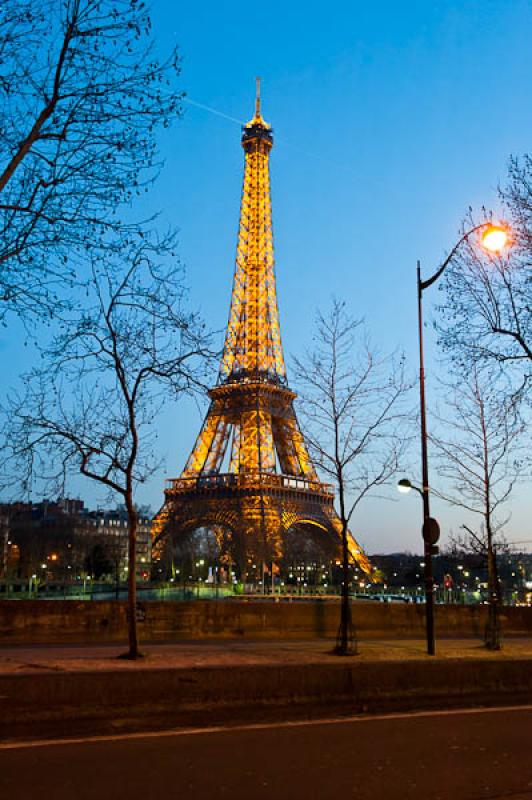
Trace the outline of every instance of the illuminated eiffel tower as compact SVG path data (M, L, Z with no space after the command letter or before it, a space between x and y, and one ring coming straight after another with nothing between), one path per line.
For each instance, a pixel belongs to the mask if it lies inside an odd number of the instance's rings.
M333 506L334 494L331 486L320 481L306 447L293 407L296 394L288 388L281 340L275 281L269 170L269 156L273 145L272 128L262 118L260 104L260 86L258 78L255 115L243 128L242 143L245 154L245 165L235 271L229 319L217 385L208 392L211 402L201 430L181 476L171 480L165 491L165 502L153 525L154 544L162 543L166 534L177 542L197 529L209 529L215 536L222 555L248 573L251 563L269 564L285 557L287 542L314 540L324 557L336 558L340 550L341 524ZM370 562L351 535L349 545L351 557L367 574L371 572Z

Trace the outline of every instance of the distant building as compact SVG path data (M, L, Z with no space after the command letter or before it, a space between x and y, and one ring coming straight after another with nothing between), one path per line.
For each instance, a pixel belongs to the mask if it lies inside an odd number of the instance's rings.
M4 577L7 569L9 546L8 544L9 540L9 514L5 511L3 506L0 506L0 578Z
M57 502L58 507L61 508L64 513L73 516L82 515L86 513L84 501L78 498L74 499L70 498L60 498Z
M95 533L108 539L114 543L114 549L121 581L127 577L129 559L128 554L128 526L127 513L124 508L112 510L99 510L88 512L86 518L95 527ZM152 521L151 517L139 515L137 533L137 578L141 581L149 580L151 569L151 529Z
M87 577L106 578L119 583L127 580L128 564L128 539L127 512L123 509L89 511L81 499L62 498L56 501L43 500L37 503L20 502L0 505L0 577L24 579L35 578L49 581L67 583ZM146 513L140 514L137 535L137 576L139 581L149 581L151 567L151 519Z

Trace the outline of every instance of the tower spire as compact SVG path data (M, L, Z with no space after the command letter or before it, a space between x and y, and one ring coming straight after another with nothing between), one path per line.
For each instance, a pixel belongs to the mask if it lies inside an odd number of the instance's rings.
M260 89L261 79L258 75L255 80L256 80L256 88L255 111L255 119L261 119L261 111L260 104L261 106Z
M245 162L235 269L230 314L220 372L220 383L227 383L256 381L283 384L287 381L282 349L276 291L270 190L269 157L273 144L272 128L261 117L260 100L260 78L256 78L255 117L243 127L242 146L245 152Z
M261 77L257 76L255 79L256 83L255 104L255 111L254 116L244 127L244 134L247 131L257 134L261 131L267 132L271 131L271 126L263 119L261 111Z

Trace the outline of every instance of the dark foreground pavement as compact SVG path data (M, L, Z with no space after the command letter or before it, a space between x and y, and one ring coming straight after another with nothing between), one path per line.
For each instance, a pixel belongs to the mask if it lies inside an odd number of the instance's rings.
M226 641L146 645L147 658L134 663L116 659L122 648L116 646L0 647L0 741L149 730L267 720L318 718L323 716L476 706L532 704L532 643L528 639L509 640L501 652L489 654L478 640L450 640L438 643L437 657L427 657L422 640L360 642L360 656L344 659L330 654L334 642L314 641Z
M225 797L237 800L284 798L326 800L347 797L359 800L380 800L386 798L442 800L532 800L532 762L530 756L530 736L532 729L532 708L515 709L437 712L286 725L281 723L202 732L195 730L70 743L0 745L0 796L14 800L36 797L58 800L91 800L95 798L167 800L172 797L201 798Z

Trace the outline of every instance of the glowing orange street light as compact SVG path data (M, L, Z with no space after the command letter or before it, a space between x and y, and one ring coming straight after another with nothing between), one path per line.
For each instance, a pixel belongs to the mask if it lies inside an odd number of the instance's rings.
M484 248L493 253L498 254L509 244L509 237L507 229L499 225L489 224L485 229L481 236L481 243Z

